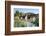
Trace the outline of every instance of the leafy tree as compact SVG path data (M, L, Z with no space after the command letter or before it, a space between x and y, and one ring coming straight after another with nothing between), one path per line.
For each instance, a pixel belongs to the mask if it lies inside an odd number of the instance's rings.
M16 12L14 15L15 16L19 16L19 11L17 9Z
M14 15L15 16L21 16L22 14L22 12L19 12L17 9Z
M22 14L22 12L20 12L20 17Z
M40 19L36 18L35 23L36 26L39 26L39 20Z
M34 21L30 22L36 25L34 26L39 26L39 19L37 17L36 20L33 22Z

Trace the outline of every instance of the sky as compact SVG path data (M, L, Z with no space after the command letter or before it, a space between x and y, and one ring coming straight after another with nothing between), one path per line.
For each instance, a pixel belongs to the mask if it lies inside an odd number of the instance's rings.
M31 13L38 14L39 13L39 9L27 8L14 8L14 12L16 12L17 9L19 12L26 13Z

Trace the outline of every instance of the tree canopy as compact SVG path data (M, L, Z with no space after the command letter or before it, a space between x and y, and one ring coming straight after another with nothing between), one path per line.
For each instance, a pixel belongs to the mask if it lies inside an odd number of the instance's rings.
M22 15L22 12L20 12L17 10L16 9L14 16L18 16Z

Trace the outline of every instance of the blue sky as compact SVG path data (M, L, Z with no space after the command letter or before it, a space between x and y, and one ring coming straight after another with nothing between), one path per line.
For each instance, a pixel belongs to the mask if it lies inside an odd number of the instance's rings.
M26 13L31 13L38 14L39 13L39 9L27 8L14 8L14 13L17 9L19 12Z

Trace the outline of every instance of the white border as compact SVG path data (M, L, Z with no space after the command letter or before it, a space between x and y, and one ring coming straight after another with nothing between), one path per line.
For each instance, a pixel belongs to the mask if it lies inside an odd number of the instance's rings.
M42 7L40 6L28 6L16 5L11 5L11 31L22 31L33 30L42 30ZM39 9L39 19L40 17L39 22L39 27L27 27L21 28L23 27L19 28L14 28L14 10L13 9L15 8L34 8L35 10L35 8Z

